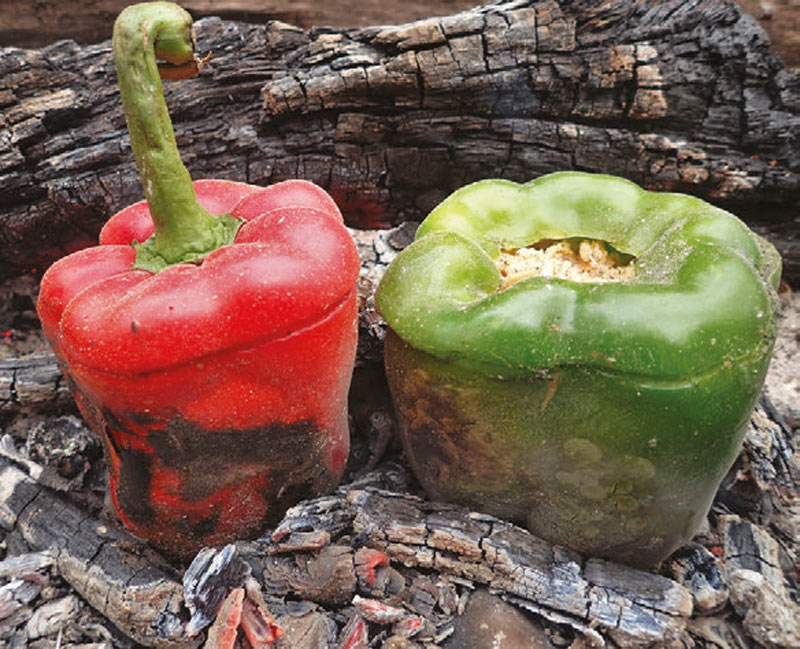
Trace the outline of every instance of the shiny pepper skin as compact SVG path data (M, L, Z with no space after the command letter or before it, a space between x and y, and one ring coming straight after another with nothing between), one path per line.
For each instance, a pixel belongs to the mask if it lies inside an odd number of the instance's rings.
M355 285L361 263L335 203L324 191L309 182L290 180L265 188L221 180L203 180L193 183L199 202L212 213L229 213L243 221L233 244L217 249L198 264L178 264L156 273L130 269L136 253L130 242L146 240L154 231L146 201L121 210L103 227L99 244L56 261L42 279L38 308L44 332L53 347L83 415L105 442L112 500L124 523L136 534L172 555L188 555L203 546L256 535L300 498L326 492L340 480L348 453L347 393L355 355L357 310Z

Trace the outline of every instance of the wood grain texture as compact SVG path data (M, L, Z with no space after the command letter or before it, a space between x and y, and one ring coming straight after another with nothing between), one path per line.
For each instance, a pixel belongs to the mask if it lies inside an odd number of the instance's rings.
M42 352L22 358L0 359L0 415L15 414L26 408L29 412L53 412L59 408L67 408L71 402L72 398L53 354L48 352Z

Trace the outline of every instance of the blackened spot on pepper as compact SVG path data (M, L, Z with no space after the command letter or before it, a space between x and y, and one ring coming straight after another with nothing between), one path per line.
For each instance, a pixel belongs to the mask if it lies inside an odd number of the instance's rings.
M154 520L154 512L149 501L149 494L152 475L152 458L143 452L121 447L117 451L121 461L116 495L120 508L133 523L139 525L146 525Z
M463 452L464 448L470 441L470 431L475 422L465 420L452 400L431 386L427 386L419 391L413 391L409 398L405 396L400 399L400 410L407 424L406 429L409 449L424 473L431 472L437 476L445 469L451 470L471 456ZM472 451L477 455L480 449L476 448Z
M111 428L108 424L104 424L102 429L103 433L103 439L108 448L107 447L107 451L112 451L115 455L119 456L120 449L114 437L111 433Z
M164 427L163 421L149 413L143 412L132 412L126 413L126 417L134 424L147 429L156 427L160 428Z
M120 418L119 419L113 411L104 408L102 411L102 416L107 423L107 427L114 431L118 431L130 434L134 434L133 429L129 426L125 425Z
M264 526L276 523L288 507L302 499L323 493L334 486L338 476L332 476L322 450L329 433L319 428L310 419L289 424L274 423L267 426L240 430L233 429L207 430L181 418L174 418L165 429L150 429L146 437L161 465L173 469L180 478L180 498L187 503L202 501L239 480L258 479L259 474L268 476L261 494L269 505L264 515ZM181 524L191 527L188 533L201 538L212 531L217 524L215 516L196 523L185 521Z
M181 533L189 538L202 539L213 533L216 529L219 522L219 514L216 512L198 521L193 522L185 518L175 521L175 528Z
M177 479L175 496L191 510L193 503L201 504L227 489L238 495L243 484L260 497L252 506L264 509L260 522L252 521L243 534L254 534L278 522L287 508L302 499L332 490L340 476L331 474L328 446L331 433L308 420L288 424L279 422L267 426L242 430L207 430L180 418L165 422L146 413L114 413L104 408L102 414L98 409L99 433L104 439L107 455L116 456L120 462L109 462L109 471L120 466L115 495L120 511L135 525L146 529L167 524L176 538L193 539L192 543L213 536L220 524L231 513L210 507L202 517L176 514L173 520L164 521L150 500L154 481L163 486L165 477L170 484ZM119 440L138 437L146 448L133 450ZM224 497L218 503L223 505L230 500Z
M119 458L120 471L116 477L117 483L116 497L119 507L135 525L147 525L155 519L155 513L149 501L149 495L152 477L152 457L143 451L133 450L119 444L116 439L115 431L122 432L132 435L133 431L122 423L111 410L103 409L102 414L104 422L102 429L104 440L107 446L106 454L113 453ZM114 463L108 462L109 470L113 470Z
M316 439L320 433L309 419L290 424L274 423L260 428L208 430L179 417L173 418L164 430L148 430L148 440L163 464L171 468L179 469L201 457L206 474L218 463L239 463L247 462L262 463L279 455L298 453L311 440Z

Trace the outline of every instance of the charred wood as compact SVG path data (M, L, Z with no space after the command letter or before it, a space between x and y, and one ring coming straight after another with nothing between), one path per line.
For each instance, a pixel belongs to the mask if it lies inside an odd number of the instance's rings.
M446 14L475 6L467 0L412 0L401 3L388 3L381 0L361 0L357 2L338 0L322 3L311 0L299 0L289 3L278 0L263 0L257 3L249 3L238 0L185 0L179 3L195 17L214 16L261 25L271 20L279 20L306 27L321 25L345 27L408 22L425 16ZM34 6L21 0L6 0L0 7L0 42L22 47L40 47L56 40L68 38L84 43L93 43L110 37L113 21L121 10L128 4L127 0L84 0L68 4L46 0Z
M18 412L23 409L31 409L32 411L53 412L62 407L69 407L71 397L55 358L51 352L42 352L30 356L0 360L0 416Z
M566 3L501 1L458 14L392 27L305 30L278 22L256 27L210 19L198 23L200 48L214 51L213 63L198 79L166 86L181 149L193 176L232 178L262 184L300 175L323 185L339 200L350 224L361 228L417 220L454 188L481 177L496 176L522 181L558 169L576 169L621 174L652 189L690 192L732 209L770 236L785 255L787 276L796 279L800 270L796 208L800 192L800 73L783 66L755 21L730 2L615 2ZM38 50L0 49L0 213L3 274L43 265L72 248L94 240L102 222L114 211L141 197L115 87L109 42L83 47L66 41Z

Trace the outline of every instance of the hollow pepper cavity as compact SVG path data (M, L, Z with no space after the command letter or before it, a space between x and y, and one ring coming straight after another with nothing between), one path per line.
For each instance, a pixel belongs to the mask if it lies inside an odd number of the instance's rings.
M52 346L83 415L105 444L111 498L123 522L136 534L172 555L189 555L202 546L255 535L299 499L332 489L343 473L349 447L346 398L354 360L357 328L356 282L361 262L335 202L319 187L303 180L289 180L264 188L226 180L200 180L193 183L180 158L159 78L185 78L196 74L203 62L196 57L190 15L175 4L158 2L131 6L115 22L113 44L123 106L146 199L115 214L101 230L99 245L64 257L48 269L41 282L38 310L45 336Z
M485 180L458 190L437 207L420 226L415 241L392 262L377 291L377 305L388 324L385 363L406 453L419 480L433 497L459 502L521 523L543 538L579 551L652 568L693 535L710 506L718 485L736 457L751 410L761 390L775 338L780 257L773 247L729 213L688 195L647 192L623 178L563 171L521 185L501 180ZM552 244L579 241L599 245L620 259L631 260L631 281L582 282L538 275L507 283L497 263L501 256Z

